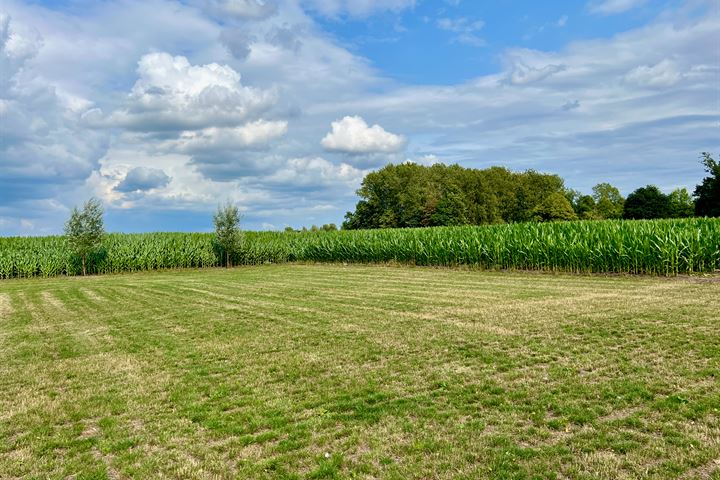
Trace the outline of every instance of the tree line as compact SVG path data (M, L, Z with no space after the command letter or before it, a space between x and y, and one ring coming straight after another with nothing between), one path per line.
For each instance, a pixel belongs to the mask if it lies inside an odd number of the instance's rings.
M541 173L535 171L515 172L503 167L474 169L453 165L436 164L428 167L410 163L387 166L366 176L357 192L361 198L353 211L346 214L342 229L362 229L419 227L588 219L632 219L677 218L696 216L720 216L720 164L704 151L701 161L709 175L695 189L692 195L684 188L677 189L667 195L652 185L639 188L624 198L617 188L607 183L600 183L593 187L591 194L585 194L565 187L563 179L557 175Z

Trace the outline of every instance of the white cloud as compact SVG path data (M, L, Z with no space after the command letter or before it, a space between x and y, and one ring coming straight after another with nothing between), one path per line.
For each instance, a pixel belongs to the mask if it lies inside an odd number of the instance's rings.
M234 17L240 19L263 19L276 13L278 7L276 2L272 0L202 0L199 4L204 7L211 13L221 18Z
M438 28L457 34L453 38L453 42L455 42L477 47L485 46L487 42L475 33L483 28L485 24L483 20L473 20L463 17L457 18L441 18L437 20L436 24Z
M123 179L115 188L118 192L126 192L145 191L165 187L171 180L169 176L163 171L159 169L144 167L136 167L128 171Z
M476 47L482 47L487 45L487 42L483 38L473 34L468 33L464 33L458 35L453 39L455 42Z
M105 148L107 137L103 132L86 131L83 127L79 111L92 104L88 100L67 94L62 88L37 75L32 69L32 63L44 44L42 37L33 27L12 20L7 14L0 14L0 110L1 119L0 150L0 189L3 198L0 208L9 204L17 204L20 210L29 210L27 203L38 203L72 193L92 171Z
M280 138L286 134L288 123L284 121L276 121L256 120L237 127L211 127L195 131L183 131L178 138L160 143L160 148L166 150L189 154L222 150L239 150L251 148L263 148L271 141Z
M436 25L441 29L457 33L467 33L479 31L484 27L485 23L481 20L473 20L463 17L453 19L451 18L439 18Z
M563 16L559 17L555 24L558 27L562 27L566 26L567 22L569 18L567 15L561 15Z
M415 6L417 0L303 0L304 4L326 16L336 16L344 14L357 17L364 17L380 11L398 11Z
M669 87L678 83L682 77L675 62L669 59L665 59L652 66L648 65L641 65L631 70L625 77L626 81L640 86L655 87Z
M345 163L337 165L321 157L305 157L288 159L284 166L279 168L271 175L266 178L263 182L290 185L297 187L309 187L330 186L337 187L341 185L356 189L366 172Z
M599 1L591 2L588 6L591 13L606 15L617 14L641 6L646 3L647 0L603 0Z
M191 65L185 56L172 56L167 53L151 53L143 56L138 63L137 73L139 77L126 101L125 107L112 113L103 123L107 125L141 131L169 131L206 128L210 126L224 126L235 125L265 111L278 100L275 92L242 86L240 74L229 66L215 63L204 65Z
M41 36L34 30L26 26L15 23L11 26L11 17L6 13L0 11L0 71L2 71L2 75L0 75L0 86L6 89L10 86L9 84L25 63L28 60L36 56L43 42Z
M405 146L406 142L404 137L386 131L379 125L369 126L363 118L358 116L346 116L341 120L332 122L331 126L332 130L322 139L321 144L326 150L350 153L389 153L401 151Z
M257 40L254 36L247 33L244 29L236 28L237 29L224 29L220 36L220 40L227 48L232 55L237 59L242 60L248 57L251 52L252 44Z
M567 67L564 65L549 64L542 67L536 68L518 62L509 76L510 83L517 85L522 85L540 81L545 79L559 72L565 71Z

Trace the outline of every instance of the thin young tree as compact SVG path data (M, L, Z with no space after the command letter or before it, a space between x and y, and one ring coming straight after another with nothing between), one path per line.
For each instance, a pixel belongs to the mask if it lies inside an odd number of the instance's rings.
M241 245L242 239L242 234L240 230L240 216L238 208L231 201L224 205L220 205L213 218L215 229L216 240L224 253L227 267L232 267L232 256L237 253Z
M95 251L102 245L102 241L105 234L103 219L103 207L99 200L92 198L85 202L82 211L74 207L70 217L65 224L64 232L70 249L81 258L83 276L87 274L87 259L89 255Z

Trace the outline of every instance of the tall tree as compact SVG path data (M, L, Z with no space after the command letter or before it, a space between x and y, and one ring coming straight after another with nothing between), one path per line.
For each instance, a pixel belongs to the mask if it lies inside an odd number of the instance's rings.
M676 189L668 195L669 207L669 216L673 218L683 218L692 217L694 213L695 205L690 194L685 187Z
M558 192L556 192L549 195L540 205L536 206L533 212L533 220L538 221L576 220L577 216L566 196Z
M69 218L65 224L64 231L69 248L80 257L82 266L82 274L86 276L87 270L88 256L97 250L101 245L105 233L103 219L103 207L99 200L92 198L85 202L82 210L74 207Z
M596 205L595 199L590 195L584 195L580 192L569 188L565 193L565 197L570 203L578 219L594 219L598 217L595 211Z
M460 188L456 186L448 187L439 200L430 218L430 226L440 226L463 225L468 223L466 208L467 203Z
M597 205L593 196L589 195L582 195L577 201L576 205L574 206L576 213L580 219L584 219L589 220L594 219L598 219L602 218L598 213Z
M693 194L696 199L695 204L695 215L702 216L716 217L720 216L720 163L712 158L711 154L707 152L701 153L701 162L705 167L710 176L704 178L702 183L696 187Z
M592 196L596 203L594 217L601 219L618 219L623 217L623 209L625 200L622 196L617 188L608 183L599 183L592 188L593 194Z
M232 257L237 254L240 248L242 240L242 234L240 230L240 214L237 206L228 201L225 205L220 205L213 217L216 241L221 248L225 258L226 267L230 268L232 265Z
M665 218L669 216L670 212L670 207L669 198L660 191L659 188L653 185L639 188L630 194L625 201L624 208L623 218L630 219L646 219Z

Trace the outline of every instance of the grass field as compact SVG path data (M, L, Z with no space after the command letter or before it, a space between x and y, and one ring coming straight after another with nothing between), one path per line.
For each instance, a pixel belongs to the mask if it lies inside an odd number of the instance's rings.
M720 281L696 278L600 277L401 267L284 264L230 269L185 270L105 276L1 281L0 290L0 478L249 478L464 478L602 478L720 478Z

